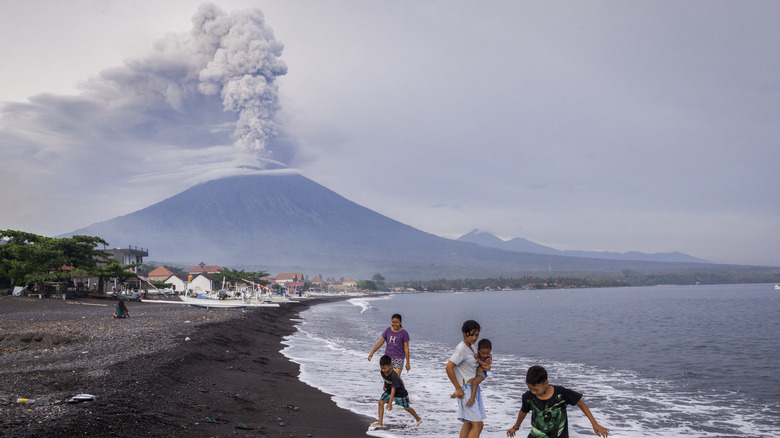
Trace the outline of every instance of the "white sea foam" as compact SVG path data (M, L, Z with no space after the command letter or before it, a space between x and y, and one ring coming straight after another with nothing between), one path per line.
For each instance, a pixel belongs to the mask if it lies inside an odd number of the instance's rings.
M370 304L374 301L383 300L387 300L391 298L391 296L387 295L386 296L374 297L367 297L353 298L346 300L351 304L360 308L361 309L360 313L372 310L376 310L376 308Z
M647 378L632 370L606 369L582 364L502 353L494 351L494 367L482 386L487 415L482 437L504 437L506 430L514 424L526 388L524 379L527 366L542 363L549 370L551 383L565 386L580 392L599 423L611 430L611 436L630 437L665 437L776 436L775 425L765 419L778 415L778 405L740 409L734 407L751 403L742 394L680 389L676 379ZM284 355L301 365L301 380L331 395L340 407L374 418L377 414L377 401L382 391L378 360L368 362L367 355L384 327L374 316L365 314L374 305L383 306L382 317L396 306L385 306L387 298L349 299L349 304L335 303L316 306L302 313L296 332L285 339ZM410 372L401 375L413 401L412 406L425 421L419 428L412 427L413 417L400 408L385 413L385 423L395 425L406 425L403 429L369 432L372 437L422 437L431 438L457 436L461 424L455 419L455 401L449 398L454 389L446 376L444 368L454 346L430 339L418 331L414 333ZM570 433L574 436L594 436L589 421L576 407L569 407ZM531 425L528 417L519 435L525 437Z

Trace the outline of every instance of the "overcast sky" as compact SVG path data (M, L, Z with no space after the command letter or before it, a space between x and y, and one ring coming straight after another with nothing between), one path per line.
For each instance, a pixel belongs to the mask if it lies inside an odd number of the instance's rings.
M772 1L587 1L541 2L513 1L217 1L206 7L199 1L32 0L3 3L0 26L0 227L55 235L143 208L208 179L284 165L360 204L424 231L453 239L478 227L504 238L521 237L559 249L660 252L679 251L714 262L780 266L780 34L780 3Z

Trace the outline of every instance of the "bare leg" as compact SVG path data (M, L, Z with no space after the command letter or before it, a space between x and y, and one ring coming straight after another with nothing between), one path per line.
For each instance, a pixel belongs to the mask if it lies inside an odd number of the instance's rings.
M394 367L394 370L397 374L401 380L402 383L404 383L404 382L401 376L402 370L403 369L395 369Z
M465 406L468 407L472 406L475 402L475 397L478 389L478 385L485 379L485 376L480 374L480 375L474 378L471 383L472 385L472 389L470 397Z
M469 433L468 438L478 438L480 435L483 428L483 422L472 422L471 425L471 429Z
M383 418L385 401L381 399L378 403L378 422L374 423L371 424L372 427L376 427L384 425L383 424Z
M410 407L411 408L403 408L408 412L414 417L416 421L420 421L421 419L414 409Z

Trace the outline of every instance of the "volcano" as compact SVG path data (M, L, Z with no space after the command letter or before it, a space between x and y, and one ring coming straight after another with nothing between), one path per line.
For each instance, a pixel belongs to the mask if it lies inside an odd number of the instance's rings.
M139 246L148 249L150 261L191 266L203 261L229 268L278 272L303 272L334 277L369 278L379 272L389 280L502 276L519 276L537 272L610 271L639 268L636 263L507 251L444 238L419 230L363 207L301 175L292 173L270 173L223 178L203 183L146 208L68 233L102 237L113 247Z

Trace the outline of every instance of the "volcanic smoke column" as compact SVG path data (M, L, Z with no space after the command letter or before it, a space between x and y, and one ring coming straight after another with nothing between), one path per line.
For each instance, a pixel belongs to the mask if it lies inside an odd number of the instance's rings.
M193 18L192 41L198 54L209 61L200 71L198 90L205 95L220 95L225 110L239 113L234 133L235 144L249 150L254 150L266 157L270 154L266 148L269 139L277 135L276 125L272 117L278 108L278 87L274 82L277 77L287 73L287 65L279 59L284 45L274 38L272 29L266 27L264 16L260 10L237 11L228 15L214 4L203 4Z

